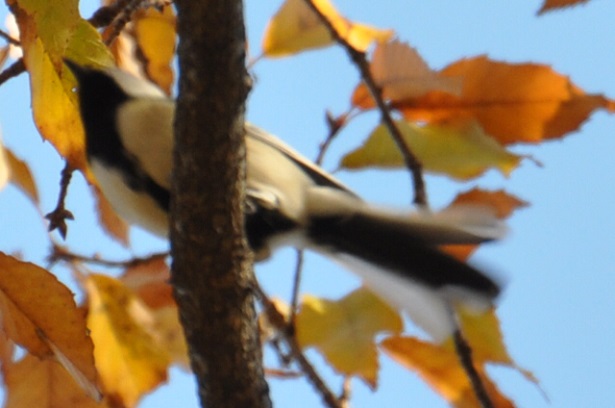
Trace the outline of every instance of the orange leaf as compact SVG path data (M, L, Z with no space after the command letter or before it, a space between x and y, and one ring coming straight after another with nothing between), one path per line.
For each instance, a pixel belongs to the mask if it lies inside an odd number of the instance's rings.
M328 30L314 12L306 5L304 0L286 0L271 20L266 29L262 43L263 53L270 57L278 57L296 53L309 49L324 47L332 44L333 40ZM384 41L393 36L393 30L381 30L364 25L351 22L341 16L328 0L313 0L316 7L327 17L341 37L347 41L358 50L365 51L373 41Z
M27 164L18 158L8 149L4 149L5 156L8 167L9 178L12 183L22 190L35 205L38 204L39 197L38 196L38 192L31 172ZM0 162L2 161L1 154L0 155ZM2 167L1 162L0 167Z
M176 305L169 282L170 278L170 272L169 267L166 262L167 255L157 255L144 262L138 264L127 269L120 278L124 285L137 294L142 301L150 308L154 309Z
M476 408L481 407L465 372L460 365L458 357L454 351L410 337L392 337L384 340L381 344L382 349L395 361L415 372L455 407L462 408ZM495 408L514 408L513 403L502 394L495 385L487 376L484 368L481 364L477 369Z
M374 338L377 333L384 331L399 333L404 326L399 315L385 303L365 288L359 288L338 301L331 301L310 296L305 296L301 304L301 308L297 318L297 339L302 347L316 346L336 370L346 375L355 375L360 377L368 383L372 388L376 386L378 367L377 351L374 342Z
M588 2L590 0L545 0L541 8L538 13L539 15L552 10L568 7Z
M96 186L92 188L92 189L96 202L97 202L99 223L108 234L124 246L128 246L128 231L129 229L127 223L121 218L117 214L113 209L108 201Z
M453 207L457 205L467 205L488 208L498 219L507 219L515 210L529 206L528 203L502 190L490 191L475 188L466 192L459 194L448 207ZM467 259L475 250L479 246L475 245L449 245L440 247L444 251L461 260Z
M74 302L72 293L49 272L32 264L20 261L4 254L0 253L0 305L3 329L11 340L25 348L31 353L40 357L55 357L82 387L92 395L98 395L95 385L97 375L94 363L92 342L88 336L84 316Z
M100 408L107 407L107 403L98 403L87 395L73 382L68 374L61 365L54 361L48 359L42 360L28 354L18 362L2 366L6 385L6 398L4 408L20 408L27 407Z
M88 323L95 346L96 363L106 394L121 406L134 407L143 395L151 390L167 379L167 368L170 362L168 353L144 327L152 324L153 318L150 310L126 287L119 281L108 276L93 274L88 276L85 285L89 298L89 308Z
M460 96L442 92L432 92L419 98L396 104L407 119L414 121L442 122L464 118L476 118L486 132L503 144L520 143L538 143L546 139L557 138L575 130L582 124L595 109L603 108L615 113L615 102L601 95L586 94L572 83L568 78L555 72L547 66L535 64L511 64L493 61L483 56L456 62L444 69L441 74L452 78L463 77L463 87Z

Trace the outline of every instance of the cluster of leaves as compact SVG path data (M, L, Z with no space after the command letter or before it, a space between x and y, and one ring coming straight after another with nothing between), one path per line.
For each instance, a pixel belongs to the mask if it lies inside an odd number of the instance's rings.
M438 71L432 70L415 49L394 39L395 31L379 29L345 19L327 0L286 0L270 22L262 42L263 57L276 58L339 43L355 54L363 78L350 97L351 109L331 119L330 141L359 113L376 109L384 116L397 115L397 120L376 125L364 144L344 156L340 162L342 168L400 167L414 161L420 165L409 169L421 178L420 169L462 180L476 178L490 168L508 175L526 158L509 151L508 146L521 143L537 144L572 133L597 108L615 112L615 102L601 95L586 94L567 78L540 64L508 64L481 56L459 60ZM163 254L119 264L125 271L117 278L89 271L85 265L108 262L80 257L55 245L52 259L70 264L87 300L79 306L69 291L49 270L0 252L0 357L9 407L36 406L131 407L163 381L171 364L186 365L186 347L168 282L169 272ZM127 229L98 191L84 159L84 138L73 91L74 80L62 63L64 56L85 65L108 66L115 60L119 66L156 83L170 94L174 78L171 67L176 39L172 7L159 4L145 9L136 6L144 2L119 1L102 9L90 22L81 19L74 1L55 2L7 0L20 31L18 45L23 55L20 66L29 72L34 120L42 136L52 143L71 169L78 169L91 181L102 227L120 242L127 245ZM298 349L316 348L343 377L358 377L374 389L378 384L378 355L381 351L418 374L455 407L479 406L474 385L461 364L452 338L439 345L405 333L401 315L365 289L359 289L336 301L306 295L298 306L272 302L274 312L295 324ZM478 316L459 309L461 329L473 351L474 363L494 407L514 406L486 375L486 364L500 364L519 369L507 353L494 310ZM39 207L37 188L26 164L2 146L0 153L0 188L9 181L17 186ZM474 190L460 194L451 205L466 203L488 206L502 219L527 203L503 191ZM540 12L580 2L576 1L546 1ZM475 248L444 248L465 260ZM269 313L263 316L263 328L277 319ZM272 341L282 334L284 328L274 324ZM26 352L16 360L16 345ZM520 370L529 380L535 381L529 372ZM105 25L100 33L92 25ZM400 138L391 139L392 129Z

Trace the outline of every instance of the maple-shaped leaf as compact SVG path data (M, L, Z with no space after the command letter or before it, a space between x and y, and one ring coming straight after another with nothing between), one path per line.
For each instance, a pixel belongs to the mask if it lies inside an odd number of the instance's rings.
M428 65L414 48L405 43L394 40L389 42L379 42L374 51L370 64L370 69L372 76L376 83L382 90L383 97L392 101L402 101L421 96L430 91L438 90L454 94L460 94L462 83L460 78L453 78L441 75L437 72L430 69ZM361 83L355 90L352 97L353 105L365 109L374 108L375 104L365 85Z
M455 352L448 347L440 346L411 337L391 337L382 341L380 346L393 360L415 372L437 392L456 408L477 408L481 407L465 371L459 363L459 358ZM478 366L477 369L489 396L495 408L513 408L514 404L500 392L496 386L487 376L483 366Z
M459 194L449 205L449 209L458 206L470 206L484 209L490 212L499 219L507 219L515 210L529 206L528 203L509 193L503 190L492 191L484 190L479 188L475 188ZM476 249L479 246L475 244L468 244L464 245L446 245L439 248L460 260L466 260Z
M423 96L394 104L409 121L424 121L430 123L437 123L473 119L478 121L485 132L503 144L522 143L539 143L547 139L557 138L575 130L586 120L593 111L602 108L615 113L615 102L600 94L586 94L566 77L557 73L547 66L536 64L512 64L490 60L485 55L456 62L441 70L441 75L464 79L460 96L438 91L430 92Z
M263 54L269 57L278 57L293 54L310 49L323 47L333 44L333 40L328 29L323 24L319 18L303 0L286 0L270 21L266 29L262 42ZM377 29L366 25L351 22L343 17L328 0L314 0L314 4L333 26L339 35L352 45L356 50L365 51L373 41L385 41L393 36L393 31Z
M553 11L554 10L581 4L588 2L590 0L545 0L541 8L538 13L539 15L549 11Z
M49 272L33 264L21 261L0 252L0 315L2 315L2 328L10 339L36 356L43 358L55 358L82 388L94 398L99 398L99 393L96 387L97 373L94 365L92 340L88 337L85 319L82 311L77 308L72 293Z
M3 364L3 374L6 394L3 408L45 407L52 408L105 408L109 406L104 402L98 402L91 398L79 387L74 383L65 369L54 360L38 358L27 353L20 361Z
M305 296L302 301L300 311L297 317L297 339L302 347L315 347L324 355L327 360L337 371L346 375L353 375L361 378L373 388L377 385L378 359L374 337L382 331L398 333L403 329L403 323L398 313L391 308L366 288L359 288L337 301L332 301L311 296Z
M142 396L166 380L169 362L169 355L148 332L144 327L151 324L153 318L149 310L133 293L118 280L104 275L92 274L87 277L85 283L89 304L88 324L95 347L96 366L99 372L106 396L117 402L121 406L134 407Z
M477 177L489 168L496 168L505 175L509 174L513 169L517 167L522 157L508 151L483 131L476 122L437 124L420 126L404 121L397 121L396 124L402 135L405 142L421 163L426 171L441 173L457 179L466 179ZM344 156L341 161L341 166L350 169L355 169L368 166L387 167L400 167L404 165L403 156L384 125L379 125L371 134L362 146Z
M34 0L30 1L8 0L8 4L16 18L20 33L20 42L23 52L23 61L30 75L32 106L35 124L43 137L51 142L62 156L66 158L74 168L85 169L84 136L77 108L76 96L72 91L75 84L74 80L63 67L62 58L66 56L78 62L100 65L111 65L111 58L98 33L91 25L79 16L78 4L76 0L59 0L51 2L46 0Z

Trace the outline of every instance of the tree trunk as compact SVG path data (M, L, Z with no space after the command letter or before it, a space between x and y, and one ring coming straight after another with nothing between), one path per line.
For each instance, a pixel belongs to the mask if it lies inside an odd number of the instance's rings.
M197 378L199 395L202 407L271 407L268 387L263 375L261 346L259 341L252 288L253 276L250 252L245 241L243 211L245 176L244 104L248 91L248 78L245 68L245 37L242 0L177 0L178 18L180 81L175 126L176 139L175 143L171 222L171 239L173 259L172 282L189 348L192 368Z

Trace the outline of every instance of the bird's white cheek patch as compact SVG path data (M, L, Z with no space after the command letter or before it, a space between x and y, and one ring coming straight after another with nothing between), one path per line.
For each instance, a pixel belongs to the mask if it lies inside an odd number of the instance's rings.
M94 160L92 163L91 168L107 198L116 212L129 223L137 225L153 233L162 237L168 236L168 231L169 227L167 214L159 207L155 201L144 192L137 192L129 188L126 184L120 172L105 166Z

